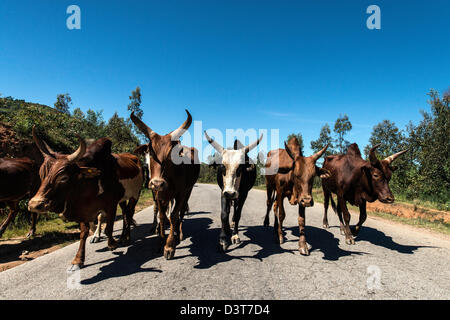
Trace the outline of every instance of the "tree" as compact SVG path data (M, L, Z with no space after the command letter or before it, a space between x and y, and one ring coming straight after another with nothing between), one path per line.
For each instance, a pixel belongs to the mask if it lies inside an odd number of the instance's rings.
M286 140L286 144L292 137L296 137L300 146L300 154L303 155L303 150L304 146L302 134L300 133L296 134L293 133L289 134Z
M54 108L59 111L66 114L70 115L70 110L69 112L70 104L72 104L72 100L70 96L70 94L66 93L64 94L58 94L57 96L57 100L54 105Z
M339 154L340 153L345 153L346 150L349 144L349 142L344 139L345 135L352 129L352 125L347 115L345 113L344 116L340 115L338 119L336 121L334 127L334 132L335 132L337 136L336 141Z
M400 151L401 148L404 147L404 138L403 134L394 123L389 120L383 120L383 121L374 126L372 130L371 135L369 139L369 143L364 149L364 153L367 159L370 149L377 144L382 144L377 149L377 154L382 158L386 157Z
M134 112L135 116L139 118L141 120L144 112L140 106L142 101L141 100L141 95L140 88L138 85L134 91L133 90L130 97L129 95L130 102L127 107L129 112Z
M311 141L311 148L313 151L315 153L319 151L323 148L328 144L328 147L326 151L324 156L330 155L334 153L333 151L334 147L333 143L333 139L331 136L331 132L329 124L325 124L321 129L319 136L320 137L316 140Z
M117 112L116 111L112 117L109 120L105 128L105 132L107 137L111 139L112 143L112 151L117 153L124 152L132 152L136 146L139 142L138 138L134 135L132 131L132 127L131 123L127 122L122 118L118 116Z

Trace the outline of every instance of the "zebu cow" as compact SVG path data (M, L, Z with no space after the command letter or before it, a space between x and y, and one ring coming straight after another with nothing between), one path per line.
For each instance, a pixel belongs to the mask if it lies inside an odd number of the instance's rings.
M11 221L13 221L18 211L18 205L20 200L33 196L39 188L40 181L38 173L38 168L35 162L28 158L0 158L0 202L4 202L8 205L10 210L7 219L0 225L0 237L1 237ZM27 236L27 237L31 236L35 233L36 225L36 219L37 215L33 213L32 226Z
M267 200L267 209L264 221L264 226L269 226L269 214L273 203L275 200L274 211L274 230L280 244L284 242L284 238L282 229L285 213L283 201L287 196L291 205L298 205L298 221L300 234L299 241L299 252L303 255L309 255L309 246L306 241L305 228L305 208L313 206L314 203L312 195L313 180L316 175L326 179L330 173L326 170L318 168L315 164L318 159L324 154L328 146L326 146L320 151L309 157L304 157L301 153L300 147L297 138L293 137L288 142L284 149L273 150L268 153L265 168L278 167L278 172L274 174L266 174Z
M139 130L145 134L149 140L148 149L151 156L149 170L151 175L150 188L155 191L155 195L160 219L159 224L159 235L164 245L164 258L171 259L174 257L177 243L183 239L182 226L182 221L188 207L188 201L194 185L198 178L200 170L200 165L198 157L198 151L194 148L190 148L183 146L179 143L179 139L184 132L190 127L192 120L190 113L186 110L187 116L187 120L177 129L163 136L159 135L144 123L132 113L130 117ZM164 225L168 217L170 224L170 233L166 240ZM166 218L167 209L172 199L176 199L173 209Z
M377 157L375 151L381 144L374 146L369 153L369 161L363 160L358 145L354 143L349 146L346 154L326 156L323 167L331 172L331 178L322 181L322 185L324 194L324 212L323 225L326 229L328 226L327 212L330 199L334 210L338 215L340 221L341 233L345 234L347 244L355 244L353 237L357 235L367 216L366 211L366 201L371 202L378 200L384 203L394 203L394 197L389 187L389 182L393 172L396 168L391 166L391 163L408 150L403 150L380 161ZM350 231L350 214L347 208L346 202L359 207L360 211L359 223ZM332 198L331 193L337 194L337 207Z
M33 129L33 137L36 144L44 156L44 161L40 169L41 185L35 196L30 200L28 206L30 211L41 213L50 211L62 214L68 221L75 221L80 223L80 244L78 252L72 262L74 266L83 267L85 259L85 245L89 232L89 223L95 220L100 212L105 212L107 225L105 232L108 238L107 246L112 250L117 247L117 243L113 237L113 227L118 203L126 196L126 190L119 180L121 176L119 166L120 161L111 154L111 140L106 138L98 139L87 148L84 140L80 138L80 146L75 152L69 155L51 152L46 144L37 137ZM124 174L130 181L137 175L142 175L141 170L136 170L136 165L126 168ZM128 224L123 227L122 239L129 237L129 223L127 214L124 214L124 223Z
M233 149L225 149L219 144L207 135L205 130L205 135L209 143L221 154L222 162L219 166L217 173L217 182L222 191L221 194L221 216L222 226L219 241L219 250L226 251L231 243L238 244L240 240L238 232L238 226L243 206L250 190L254 185L256 178L256 169L255 165L251 164L247 153L257 146L262 139L263 135L256 141L245 147L236 139ZM230 209L232 205L234 206L233 223L233 232L230 228L229 219Z

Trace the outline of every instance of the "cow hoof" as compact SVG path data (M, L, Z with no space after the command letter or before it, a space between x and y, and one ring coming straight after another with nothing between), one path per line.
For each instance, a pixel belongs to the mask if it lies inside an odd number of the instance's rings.
M328 223L324 223L323 226L323 228L328 229L329 228L329 224Z
M33 238L35 236L35 232L31 231L27 233L29 234L26 235L26 238Z
M269 227L270 225L269 219L265 219L263 225L265 227Z
M241 241L238 235L233 235L231 239L233 244L240 244L241 242Z
M340 233L341 235L345 235L345 231L342 229L340 229Z
M352 235L356 237L358 234L360 230L360 229L356 227L352 227L350 228Z
M129 237L123 237L122 239L121 237L119 241L121 245L127 245L131 243L129 242L131 242Z
M118 246L118 243L115 241L109 241L108 246L108 247L111 251L115 250Z
M175 252L175 250L171 248L166 249L165 247L164 252L164 256L166 260L170 260L174 258Z
M307 247L301 247L300 246L299 251L301 255L309 256L309 251Z
M284 237L279 237L278 241L279 239L279 243L280 245L284 243Z
M228 248L230 245L231 244L226 241L221 241L219 242L219 246L218 248L219 252L226 252Z
M346 239L346 244L351 245L355 245L355 243L354 239Z
M80 262L76 263L72 263L72 264L67 270L67 272L74 272L79 271L82 267L83 269L84 263Z
M96 243L100 242L100 237L94 236L93 236L90 241L90 243Z

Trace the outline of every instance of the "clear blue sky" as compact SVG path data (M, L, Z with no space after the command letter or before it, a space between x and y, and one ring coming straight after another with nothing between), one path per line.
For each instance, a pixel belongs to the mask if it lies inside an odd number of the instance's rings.
M360 145L361 150L366 144L373 126L384 119L391 119L402 129L411 120L416 123L421 119L419 109L428 109L426 94L431 87L443 93L450 85L450 2L446 0L414 1L311 1L187 0L169 1L65 1L43 0L38 1L2 0L0 6L0 94L52 106L58 93L71 93L74 108L102 110L106 120L116 111L123 117L129 116L126 108L131 90L140 85L143 94L144 120L155 130L163 134L175 129L185 118L184 108L189 108L195 120L203 120L203 129L214 128L280 128L280 142L291 132L302 132L305 143L305 153L310 155L310 141L318 137L321 126L327 122L333 127L334 120L341 114L347 113L354 127L347 139ZM81 9L81 30L67 30L66 25L66 7L76 3ZM381 8L381 30L366 29L366 8L373 3Z

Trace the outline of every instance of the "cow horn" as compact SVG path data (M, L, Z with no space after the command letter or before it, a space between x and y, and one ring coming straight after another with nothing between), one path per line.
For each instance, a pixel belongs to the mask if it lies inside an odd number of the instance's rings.
M86 150L86 142L81 137L77 135L77 136L79 140L80 144L77 150L73 153L67 156L67 160L70 162L75 162L79 160L84 154Z
M294 160L295 160L295 156L292 152L289 147L286 143L285 141L284 143L286 152L287 152L290 157Z
M384 159L383 161L386 161L389 165L392 162L401 155L407 152L408 150L409 149L404 149L406 150L401 151L390 156Z
M37 147L43 156L47 156L54 157L50 150L51 150L46 143L37 136L35 126L34 124L32 128L32 133L33 139Z
M313 155L312 154L312 158L315 162L316 161L324 154L328 147L328 143L325 147Z
M243 148L245 151L245 153L247 153L253 149L259 144L263 137L263 134L261 134L260 138L256 141Z
M218 152L222 154L223 150L224 150L223 147L211 138L210 138L206 132L205 130L204 132L205 136L207 140Z
M375 153L375 150L382 144L378 144L374 146L370 149L369 154L369 159L371 163L372 164L376 164L378 161L378 159Z
M134 112L132 112L130 116L130 117L133 122L138 128L142 133L144 133L151 141L152 136L157 133L155 132L149 127L140 119L134 115Z
M192 122L192 117L188 110L186 108L185 110L187 114L187 118L185 122L177 129L171 132L170 134L171 136L171 140L174 141L179 140L179 139L190 126Z

